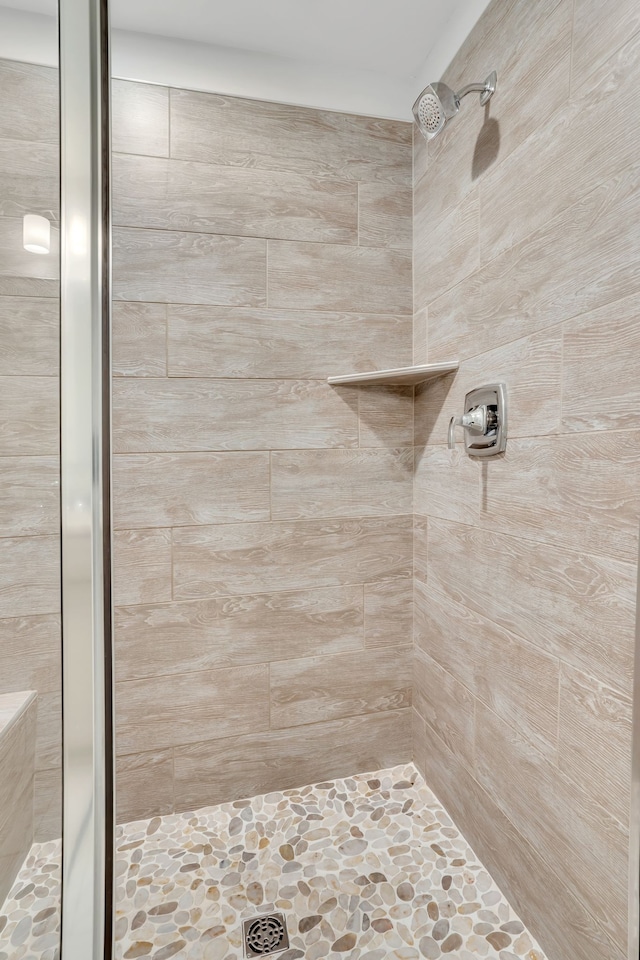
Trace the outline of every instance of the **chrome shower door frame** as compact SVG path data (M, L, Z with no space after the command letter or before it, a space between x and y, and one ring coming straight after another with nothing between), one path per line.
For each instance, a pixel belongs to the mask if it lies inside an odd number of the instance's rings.
M110 250L109 22L107 0L59 0L61 155L61 467L63 688L63 835L61 960L110 960L112 954L113 876L113 741L110 468Z

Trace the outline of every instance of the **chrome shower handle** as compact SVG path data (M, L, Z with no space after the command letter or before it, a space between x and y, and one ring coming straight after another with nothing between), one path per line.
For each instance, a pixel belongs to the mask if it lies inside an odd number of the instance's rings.
M487 433L488 415L487 406L483 404L478 406L459 417L454 416L450 419L448 433L448 448L452 450L455 449L455 430L456 426L461 426L465 429L482 434Z

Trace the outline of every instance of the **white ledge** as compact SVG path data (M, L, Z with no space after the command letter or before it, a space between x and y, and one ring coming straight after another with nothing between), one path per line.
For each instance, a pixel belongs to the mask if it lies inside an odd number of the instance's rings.
M457 371L459 366L458 360L449 362L429 364L352 374L328 378L328 383L334 385L372 385L381 384L414 385L440 377Z

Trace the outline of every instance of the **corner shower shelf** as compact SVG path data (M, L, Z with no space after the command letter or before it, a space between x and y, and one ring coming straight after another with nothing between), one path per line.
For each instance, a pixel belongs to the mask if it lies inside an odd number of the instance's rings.
M459 364L457 360L449 362L419 365L376 371L366 372L328 378L328 383L334 385L375 385L379 384L400 385L414 385L440 377L458 370Z

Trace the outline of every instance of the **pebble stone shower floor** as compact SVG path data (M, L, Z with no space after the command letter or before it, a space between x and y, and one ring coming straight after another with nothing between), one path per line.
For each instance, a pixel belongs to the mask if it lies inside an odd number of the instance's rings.
M290 940L290 948L275 955L280 960L384 960L436 960L449 957L461 960L546 960L543 954L412 764L175 815L127 824L117 829L116 960L147 957L151 960L242 960L242 920L276 911L285 914ZM59 841L34 845L0 915L0 960L57 960L57 914Z

